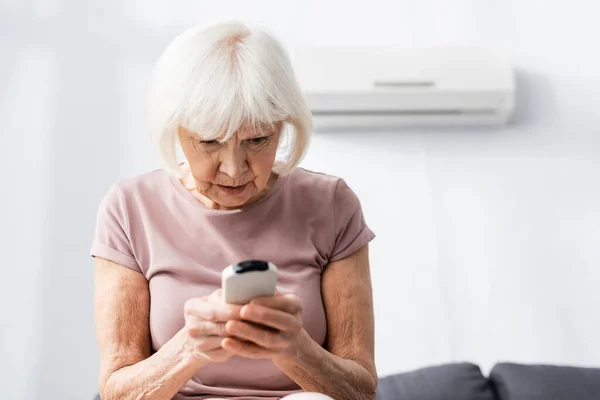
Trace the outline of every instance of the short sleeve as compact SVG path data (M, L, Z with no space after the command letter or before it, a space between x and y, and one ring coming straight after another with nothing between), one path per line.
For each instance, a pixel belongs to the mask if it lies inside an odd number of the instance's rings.
M334 201L334 221L335 237L334 248L328 261L336 261L347 257L371 241L376 236L367 225L363 214L361 205L359 200L355 193L351 190L344 180L342 178L337 184Z
M141 272L139 265L135 258L131 244L128 225L128 219L122 190L115 184L106 195L100 205L98 211L95 231L95 235L90 252L91 257L100 257L114 262L136 271Z

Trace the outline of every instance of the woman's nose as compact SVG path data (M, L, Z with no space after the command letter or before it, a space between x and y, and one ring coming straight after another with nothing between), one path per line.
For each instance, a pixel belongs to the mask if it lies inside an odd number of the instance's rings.
M238 145L229 144L222 149L221 161L219 168L220 172L224 173L235 180L240 179L247 170L248 166L246 158L246 152Z

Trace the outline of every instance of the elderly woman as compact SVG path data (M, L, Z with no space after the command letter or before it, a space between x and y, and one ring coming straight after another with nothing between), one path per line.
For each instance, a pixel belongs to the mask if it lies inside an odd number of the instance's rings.
M312 118L297 83L288 56L279 43L266 32L235 23L188 29L169 45L154 67L150 96L151 125L165 168L116 183L101 202L91 254L96 258L95 293L97 336L101 358L99 388L102 399L238 399L321 398L316 392L337 399L375 399L377 377L374 362L374 328L368 245L375 236L365 223L358 198L342 179L297 167L308 146ZM221 272L226 266L247 259L265 259L277 265L279 274L275 296L256 298L246 305L227 304L221 297Z

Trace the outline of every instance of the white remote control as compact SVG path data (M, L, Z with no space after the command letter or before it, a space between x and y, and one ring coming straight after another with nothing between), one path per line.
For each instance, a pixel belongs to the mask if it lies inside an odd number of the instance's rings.
M249 260L231 265L224 269L222 273L222 293L224 301L231 304L246 304L256 297L267 296L273 296L275 292L277 280L277 268L273 263L260 260Z

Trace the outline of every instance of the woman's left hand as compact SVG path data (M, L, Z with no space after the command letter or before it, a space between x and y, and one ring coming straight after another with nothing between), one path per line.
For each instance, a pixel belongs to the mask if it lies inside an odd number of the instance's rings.
M294 294L282 295L276 292L276 296L256 298L242 308L240 314L243 320L231 320L226 323L226 331L234 337L224 338L221 344L223 348L239 356L257 359L269 358L274 360L294 357L302 347L306 337L302 322L302 307L301 300Z

